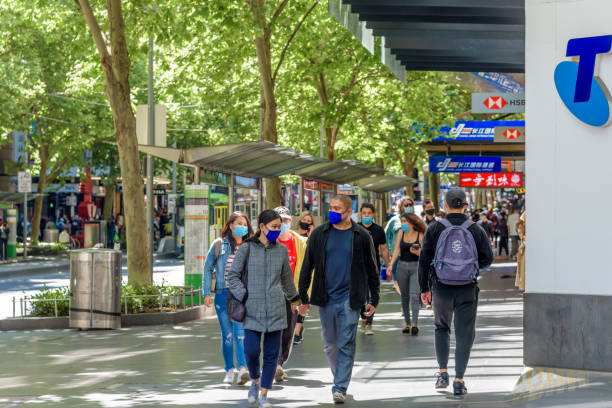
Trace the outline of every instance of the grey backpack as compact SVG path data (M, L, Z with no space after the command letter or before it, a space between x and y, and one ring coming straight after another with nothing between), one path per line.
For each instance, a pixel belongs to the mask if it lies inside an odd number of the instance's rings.
M442 283L448 285L466 285L474 282L478 274L478 254L475 241L468 228L475 223L471 220L467 220L460 226L453 225L446 219L438 220L445 228L439 237L433 262L432 261L438 280Z

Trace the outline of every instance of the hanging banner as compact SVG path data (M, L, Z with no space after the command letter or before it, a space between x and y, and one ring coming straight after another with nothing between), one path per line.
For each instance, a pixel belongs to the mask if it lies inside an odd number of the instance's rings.
M456 121L454 128L444 127L439 128L442 135L432 140L435 141L461 141L484 142L493 142L495 138L495 129L499 127L506 127L510 128L525 127L525 120L519 121Z
M518 188L523 187L523 173L514 172L512 173L492 173L485 172L481 173L462 173L460 176L460 187L472 187L495 188Z
M459 173L481 171L497 173L501 171L501 157L471 156L430 156L429 161L429 171L432 173Z

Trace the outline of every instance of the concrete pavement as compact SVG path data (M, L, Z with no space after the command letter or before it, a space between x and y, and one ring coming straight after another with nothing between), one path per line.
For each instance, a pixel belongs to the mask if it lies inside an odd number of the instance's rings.
M224 386L219 328L216 319L212 318L172 327L167 326L88 332L65 331L0 333L0 351L3 357L0 379L0 406L93 407L176 406L246 407L247 386ZM583 375L581 382L557 383L556 389L548 389L537 381L536 375L521 378L524 368L522 362L522 297L513 287L511 269L497 266L483 278L476 342L466 377L469 394L464 398L455 398L448 392L436 392L434 386L436 368L431 310L422 310L420 322L421 335L413 338L401 334L402 321L398 296L388 284L384 285L382 302L375 318L374 337L358 333L357 358L347 406L380 408L404 406L419 407L612 407L611 379L603 374ZM286 367L290 380L273 388L269 396L274 405L288 407L331 407L330 385L332 377L323 353L318 319L313 309L313 316L306 320L305 342L295 347L291 358ZM542 391L523 394L512 393L518 383L522 390Z

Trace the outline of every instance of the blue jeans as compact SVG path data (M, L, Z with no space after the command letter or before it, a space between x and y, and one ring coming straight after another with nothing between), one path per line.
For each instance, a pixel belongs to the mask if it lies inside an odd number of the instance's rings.
M220 325L222 338L222 348L226 371L236 368L234 365L234 344L235 342L236 357L238 364L238 368L246 366L244 347L244 331L241 323L231 321L227 308L227 303L228 289L220 289L216 291L215 302L215 307L218 320Z
M322 336L324 344L324 350L334 377L334 385L331 393L338 392L346 393L350 382L355 356L357 327L361 310L355 310L351 309L349 299L344 302L336 304L329 304L325 307L319 307L319 314L322 327Z
M267 389L271 389L275 375L281 344L281 338L282 330L264 333L247 329L245 332L245 349L248 363L247 363L251 379L255 380L261 377L261 388ZM262 333L264 338L263 370L260 369L261 341Z

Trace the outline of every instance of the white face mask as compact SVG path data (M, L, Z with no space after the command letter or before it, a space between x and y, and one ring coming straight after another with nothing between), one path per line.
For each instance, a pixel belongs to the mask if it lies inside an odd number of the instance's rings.
M281 226L281 234L285 234L289 232L291 227L291 224L289 223L282 223Z

